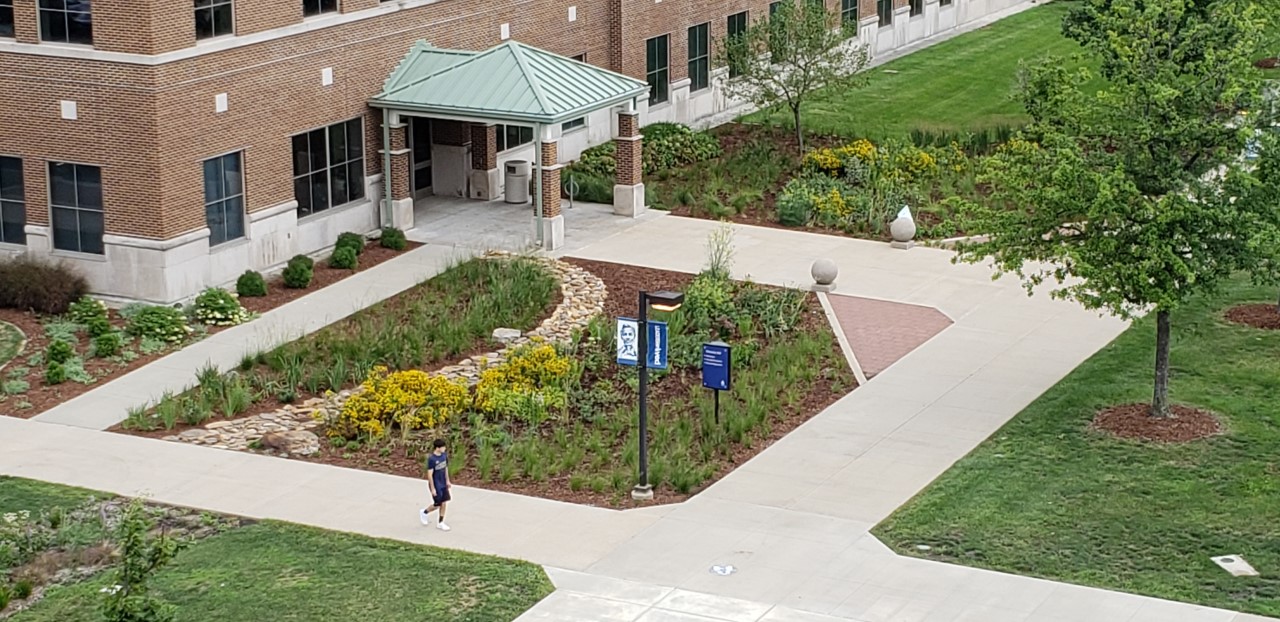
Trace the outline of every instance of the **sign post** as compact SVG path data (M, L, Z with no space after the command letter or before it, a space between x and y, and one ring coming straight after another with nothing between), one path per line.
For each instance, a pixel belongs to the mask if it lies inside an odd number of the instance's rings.
M721 341L703 343L702 354L702 386L714 390L714 408L716 425L720 425L720 392L730 390L732 382L731 359L732 361L731 346Z

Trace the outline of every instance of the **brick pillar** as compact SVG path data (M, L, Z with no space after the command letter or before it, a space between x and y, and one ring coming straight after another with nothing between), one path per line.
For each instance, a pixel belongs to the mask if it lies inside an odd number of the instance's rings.
M558 162L558 150L556 142L543 142L541 146L541 160L543 168L542 175L542 188L541 193L543 214L544 218L553 218L561 214L560 164Z
M411 198L412 193L410 151L408 147L408 128L404 122L390 125L391 184L393 201Z
M37 2L36 0L20 1L13 3L14 23L14 37L18 42L23 43L35 44L40 43Z
M616 155L616 177L614 191L614 214L636 217L645 210L645 193L642 177L642 137L639 130L638 112L619 112L618 121L618 135L615 139Z
M498 199L502 188L502 179L498 169L497 156L496 125L472 124L469 129L471 149L471 169L468 174L470 181L470 198L489 201Z

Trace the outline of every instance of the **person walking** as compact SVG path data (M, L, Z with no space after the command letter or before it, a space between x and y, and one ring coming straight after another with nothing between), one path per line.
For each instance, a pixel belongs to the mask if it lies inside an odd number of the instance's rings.
M427 459L428 485L432 500L432 506L420 510L420 520L423 525L430 525L430 513L439 510L438 521L436 526L439 530L448 532L451 528L445 523L445 511L447 502L450 501L450 483L448 475L448 455L445 441L437 438L433 443L433 450Z

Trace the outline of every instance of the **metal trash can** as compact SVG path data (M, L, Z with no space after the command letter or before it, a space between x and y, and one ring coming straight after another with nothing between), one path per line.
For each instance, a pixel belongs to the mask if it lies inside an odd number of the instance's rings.
M505 202L515 204L529 203L530 198L530 183L531 167L530 162L521 160L513 160L505 163Z

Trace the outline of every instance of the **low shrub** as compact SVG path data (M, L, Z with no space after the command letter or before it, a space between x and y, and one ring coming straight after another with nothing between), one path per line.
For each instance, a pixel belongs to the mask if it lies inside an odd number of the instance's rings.
M567 405L566 381L572 368L571 359L557 352L551 344L531 343L509 351L504 362L484 370L476 387L476 407L482 413L515 419L533 425L538 425L555 413L564 411Z
M380 246L396 251L403 251L408 247L408 243L403 231L394 227L384 227L381 232L380 241Z
M673 123L654 123L642 128L642 165L644 174L651 174L664 170L705 161L718 157L723 153L718 140L708 132L697 132L684 125ZM616 174L616 145L610 141L584 151L569 169L573 172L605 179L613 179Z
M841 193L849 191L848 186L838 179L823 174L810 174L794 178L788 182L777 198L776 207L779 223L788 226L804 226L809 224L816 214L819 201L829 200L832 192Z
M309 286L314 276L314 263L312 259L303 255L297 255L289 261L282 273L282 278L285 286L294 289L303 289Z
M241 297L262 297L267 295L268 289L266 281L260 272L251 270L247 270L237 279L236 286L236 292Z
M335 420L328 423L326 433L332 438L380 438L389 433L395 425L404 433L415 429L432 428L454 418L465 410L470 399L466 382L451 380L443 376L431 376L419 369L389 373L386 367L379 366L371 370L361 386L363 390L347 399Z
M106 317L95 317L88 322L86 326L89 337L95 338L113 332L113 328Z
M78 324L86 326L90 326L95 319L108 320L108 310L106 305L102 301L94 299L88 296L83 296L70 305L68 309L67 314L70 320Z
M689 327L700 333L704 333L711 329L731 324L735 309L733 283L726 275L718 275L708 272L703 272L696 276L685 291L685 299L680 311Z
M593 174L569 171L566 175L566 180L564 184L564 197L569 198L571 193L574 200L594 203L613 204L613 194L614 180Z
M11 259L0 259L0 308L8 308L33 311L46 314L61 314L67 312L73 303L86 295L89 286L83 276L68 266L43 260L25 254Z
M71 359L75 354L74 350L71 344L60 339L52 340L46 350L45 356L45 360L49 362L62 364Z
M214 326L232 326L240 324L249 319L249 312L241 306L233 294L220 288L208 288L197 296L193 304L192 315L196 320L204 324Z
M351 248L357 256L363 252L365 244L365 239L362 235L352 232L344 232L338 236L335 246L335 254L338 249L344 248Z
M358 265L358 261L357 252L348 246L342 246L336 248L328 262L330 267L338 269L355 270Z
M28 578L24 578L14 582L13 594L16 599L24 600L31 596L34 590L34 582Z
M148 338L167 343L176 343L185 339L193 331L187 324L186 318L182 311L171 307L159 306L149 306L137 312L126 328L127 334L144 339Z
M46 368L45 380L46 385L55 385L64 383L67 379L67 373L63 363L55 362L50 361Z
M583 151L575 162L571 166L569 170L576 173L609 179L616 177L616 145L611 141L595 146Z
M93 341L93 347L92 352L94 357L101 358L106 358L118 355L122 349L123 345L123 341L119 333L112 331L96 336Z

